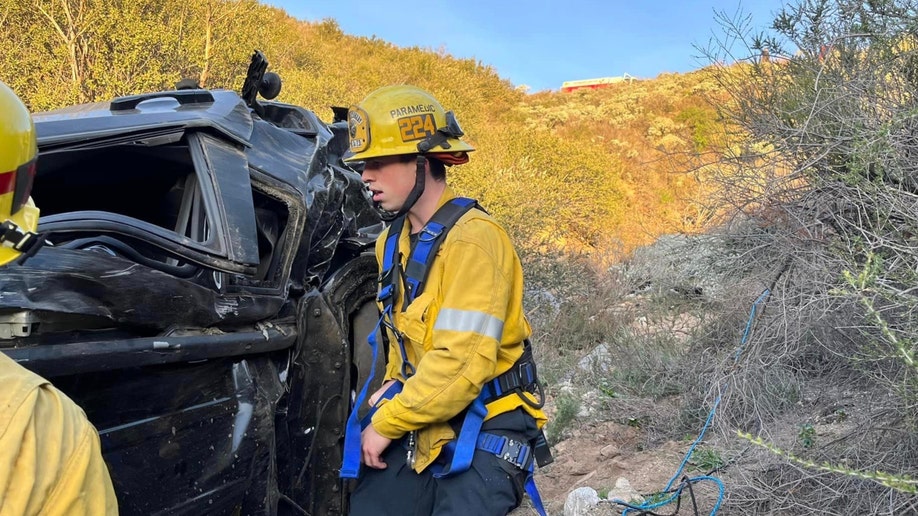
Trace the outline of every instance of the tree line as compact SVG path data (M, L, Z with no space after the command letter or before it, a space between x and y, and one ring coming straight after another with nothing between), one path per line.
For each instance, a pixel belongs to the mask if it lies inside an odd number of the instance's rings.
M705 195L704 181L695 172L711 163L726 146L717 116L707 102L713 83L707 73L668 76L622 84L606 90L568 94L548 91L530 94L501 77L496 70L473 59L457 59L442 50L398 47L381 39L345 35L334 20L302 21L253 0L26 0L0 0L0 42L7 51L0 55L0 78L14 89L35 112L78 103L108 101L119 96L172 88L181 79L192 78L205 88L240 89L252 50L260 49L285 82L279 100L313 109L323 118L331 119L331 106L348 106L383 84L408 83L430 90L447 108L456 112L470 142L478 149L471 162L451 175L451 180L467 195L475 196L507 226L524 251L559 254L574 253L620 257L664 233L703 228L711 214L697 201Z

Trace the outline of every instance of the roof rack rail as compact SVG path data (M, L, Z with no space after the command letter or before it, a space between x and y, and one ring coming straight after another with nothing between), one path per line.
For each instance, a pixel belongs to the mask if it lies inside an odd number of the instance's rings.
M173 98L178 101L180 105L214 103L214 98L210 91L202 89L197 89L193 90L185 90L169 91L127 96L117 98L112 101L109 108L112 112L136 109L137 105L144 101L156 98Z

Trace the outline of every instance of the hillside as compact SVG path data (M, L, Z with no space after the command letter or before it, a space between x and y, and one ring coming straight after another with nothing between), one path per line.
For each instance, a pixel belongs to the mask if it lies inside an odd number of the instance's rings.
M727 20L730 45L720 49L725 56L748 55L738 65L711 70L726 101L720 104L738 133L748 135L715 166L704 167L705 186L731 208L718 226L695 236L668 236L635 251L628 261L595 275L603 281L571 290L567 303L542 305L539 320L543 355L555 371L552 437L564 453L560 478L573 486L595 487L605 499L617 474L625 477L654 503L663 500L661 475L649 481L643 466L665 456L673 482L683 504L699 501L698 510L734 514L916 514L918 510L918 345L915 315L918 311L918 177L915 114L918 109L914 1L854 2L805 0L791 3L775 15L770 33L750 34ZM596 516L622 507L607 497ZM595 454L599 441L614 445ZM636 430L641 441L628 441Z
M174 0L40 0L29 5L13 0L0 0L1 16L18 23L0 23L0 41L9 51L0 56L0 78L18 92L33 110L44 110L78 102L107 100L122 95L169 88L180 79L193 78L206 87L239 88L251 50L261 49L285 82L279 101L303 105L330 119L330 106L352 104L380 85L409 82L430 90L447 108L456 112L469 140L478 148L471 163L451 174L451 179L465 194L476 197L509 227L516 240L527 250L583 253L618 258L662 234L703 229L711 214L697 203L705 194L705 186L690 172L707 152L716 157L726 146L717 116L705 101L718 90L705 72L636 81L593 92L525 94L500 77L496 71L471 59L457 59L439 50L397 47L379 39L345 35L334 21L302 22L277 9L249 0L213 0L191 3Z

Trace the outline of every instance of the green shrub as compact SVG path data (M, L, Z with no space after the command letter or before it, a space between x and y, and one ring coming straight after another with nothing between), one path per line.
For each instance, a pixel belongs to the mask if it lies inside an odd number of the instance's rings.
M555 406L556 410L549 423L546 437L550 445L557 444L570 429L576 421L576 417L580 409L580 400L576 397L570 394L563 394L555 399Z

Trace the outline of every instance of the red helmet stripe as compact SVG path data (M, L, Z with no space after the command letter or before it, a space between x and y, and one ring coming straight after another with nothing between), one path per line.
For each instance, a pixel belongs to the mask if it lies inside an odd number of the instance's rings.
M13 192L13 197L11 205L11 213L16 213L28 199L30 195L36 171L36 160L34 159L13 170L0 173L0 195L5 195Z
M16 170L9 171L0 173L0 195L8 194L14 190L16 182Z

